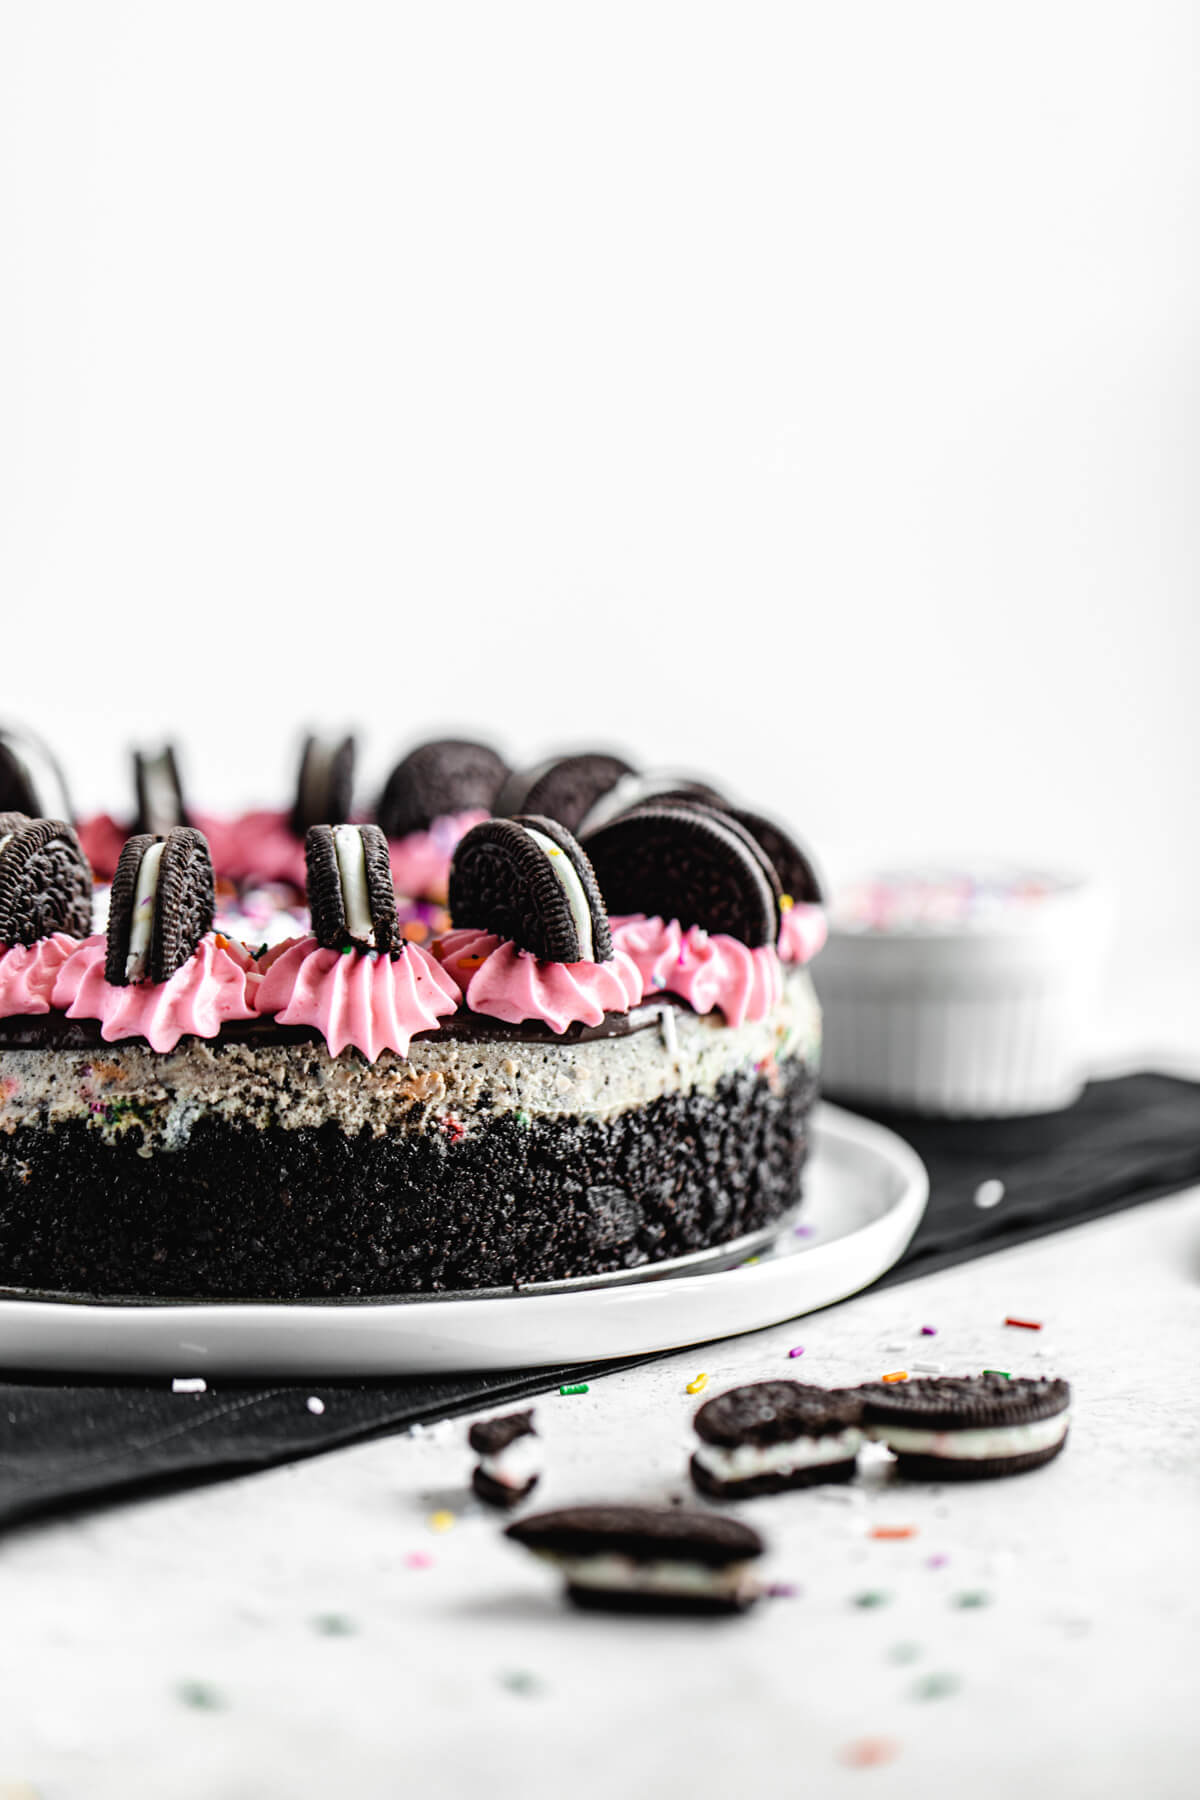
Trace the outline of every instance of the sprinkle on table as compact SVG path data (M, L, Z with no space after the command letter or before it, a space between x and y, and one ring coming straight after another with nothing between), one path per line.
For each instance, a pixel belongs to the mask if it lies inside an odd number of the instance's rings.
M576 1383L572 1384L560 1385L559 1390L560 1396L567 1396L585 1394L589 1392L589 1385L586 1383Z
M544 1685L540 1679L530 1671L520 1670L502 1672L500 1679L501 1685L514 1694L533 1696L540 1692Z
M854 1741L842 1747L838 1753L839 1760L848 1767L863 1768L878 1766L894 1761L899 1752L899 1746L895 1741L884 1737L866 1737Z
M801 1593L801 1589L793 1583L785 1582L773 1582L766 1586L763 1592L766 1598L772 1599L795 1598Z
M216 1711L223 1710L227 1704L219 1689L207 1682L196 1680L186 1680L178 1684L176 1690L177 1696L181 1703L195 1710L208 1711Z
M957 1608L965 1610L974 1610L984 1608L991 1604L991 1596L984 1590L966 1590L955 1595L953 1599L953 1605Z
M928 1700L946 1697L957 1692L961 1684L958 1677L948 1672L932 1672L918 1679L911 1689L911 1697L917 1700Z
M949 1560L947 1553L936 1553L926 1558L926 1566L932 1569L939 1569L945 1567Z
M976 1187L973 1198L975 1206L984 1210L988 1210L1001 1203L1005 1196L1005 1185L1001 1180L994 1178L983 1181Z
M937 1328L931 1325L923 1325L920 1329L921 1336L932 1336L937 1335Z
M907 1371L902 1370L883 1374L881 1378L884 1383L894 1383L906 1381L908 1377Z
M700 1372L694 1379L686 1385L686 1392L689 1394L696 1394L702 1392L707 1385L708 1377L707 1372Z
M1005 1326L1037 1331L1042 1329L1042 1323L1013 1316L1007 1316L1004 1321Z
M343 1613L332 1612L315 1615L312 1621L312 1628L320 1635L328 1637L348 1637L354 1635L357 1631L356 1623L350 1616Z
M865 1590L853 1596L853 1604L860 1609L868 1610L883 1607L889 1603L890 1595L884 1590Z
M914 1641L902 1641L892 1646L887 1653L887 1660L894 1665L899 1666L909 1665L918 1660L921 1654L921 1646Z
M872 1539L883 1540L901 1540L911 1538L917 1535L918 1528L912 1525L900 1526L879 1525L871 1528L869 1535Z
M945 1367L944 1363L914 1360L912 1364L912 1370L917 1373L932 1375L940 1375L944 1373Z
M307 1410L314 1415L322 1415L325 1411L325 1403L317 1396L309 1396L305 1402Z
M207 1392L207 1381L201 1377L188 1377L184 1378L172 1378L172 1394L201 1394Z
M427 1523L430 1530L438 1534L443 1534L453 1528L456 1522L456 1515L448 1509L438 1509L429 1515Z
M789 1359L794 1359L804 1355L804 1346L798 1345L789 1349L788 1354Z

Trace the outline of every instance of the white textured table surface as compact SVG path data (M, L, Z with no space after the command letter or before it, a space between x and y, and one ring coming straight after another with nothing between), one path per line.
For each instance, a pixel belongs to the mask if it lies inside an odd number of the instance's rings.
M770 1541L768 1577L801 1590L730 1621L632 1620L569 1612L547 1570L502 1540L496 1517L468 1498L462 1421L273 1472L22 1531L0 1542L0 1798L33 1791L50 1800L124 1800L132 1792L190 1800L260 1800L261 1796L515 1795L960 1795L1181 1796L1197 1792L1196 1652L1200 1634L1200 1428L1196 1405L1200 1192L1191 1192L704 1352L710 1390L771 1373L852 1382L919 1360L1069 1374L1077 1390L1076 1421L1066 1453L1044 1471L1007 1482L923 1489L877 1483L764 1498L743 1509ZM692 1353L593 1383L587 1396L543 1398L537 1412L548 1455L544 1503L620 1495L658 1501L682 1492L697 1356ZM889 1760L858 1768L842 1760L865 1740ZM873 1540L873 1525L915 1526L907 1541ZM1004 1327L1008 1313L1045 1321L1040 1334ZM444 1535L427 1524L438 1508L458 1515Z

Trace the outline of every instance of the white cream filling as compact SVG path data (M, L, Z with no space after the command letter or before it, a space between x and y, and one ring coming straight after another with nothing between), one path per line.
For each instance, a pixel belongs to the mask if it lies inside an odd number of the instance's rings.
M521 1490L542 1473L543 1461L539 1441L536 1436L526 1433L495 1454L481 1457L479 1466L482 1472L499 1485L515 1490Z
M849 1427L842 1431L818 1436L804 1436L766 1446L742 1445L731 1448L702 1443L695 1452L695 1460L721 1481L747 1480L766 1474L785 1473L846 1461L855 1458L863 1439L863 1432L856 1427Z
M564 891L570 909L580 948L580 961L594 961L591 911L581 880L570 859L554 842L532 827L525 826L526 832L549 859L552 870Z
M143 790L145 798L144 810L148 831L163 832L178 823L178 798L164 749L154 757L143 757L142 768Z
M145 852L139 865L133 901L125 973L127 983L144 979L155 914L160 862L165 845L157 842Z
M368 888L365 852L361 831L355 826L342 824L334 826L333 835L347 927L352 938L370 945L375 945L375 933Z
M5 848L15 834L11 832L0 834L0 854Z
M618 1554L569 1555L543 1550L540 1555L560 1569L570 1585L595 1590L637 1593L652 1595L736 1597L746 1586L747 1565L743 1560L714 1565L682 1559L641 1560Z
M1069 1413L1063 1412L1052 1417L1017 1426L945 1431L935 1431L889 1424L868 1427L868 1436L884 1444L896 1454L927 1454L950 1460L984 1460L996 1457L1013 1457L1059 1444L1066 1437L1070 1419Z

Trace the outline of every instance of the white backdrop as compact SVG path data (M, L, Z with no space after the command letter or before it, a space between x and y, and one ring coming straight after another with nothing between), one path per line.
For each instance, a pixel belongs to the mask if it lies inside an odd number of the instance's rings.
M974 846L1092 865L1119 882L1126 902L1185 924L1200 884L1196 783L1199 187L1194 126L1197 12L1191 4L809 5L426 5L0 0L0 716L39 724L59 747L84 805L126 803L125 744L171 731L184 742L193 793L203 803L284 796L300 723L360 725L377 775L414 737L448 726L494 735L515 756L596 740L723 773L823 845Z

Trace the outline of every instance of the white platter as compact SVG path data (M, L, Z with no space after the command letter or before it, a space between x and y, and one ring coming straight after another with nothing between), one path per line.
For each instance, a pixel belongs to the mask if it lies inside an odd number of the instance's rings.
M557 1291L331 1302L101 1302L33 1297L0 1298L0 1368L109 1374L262 1378L341 1378L418 1375L559 1365L666 1350L759 1329L843 1299L874 1281L902 1255L924 1211L928 1192L927 1172L913 1150L890 1131L829 1105L820 1105L814 1117L814 1147L806 1175L800 1236L792 1220L751 1263Z

